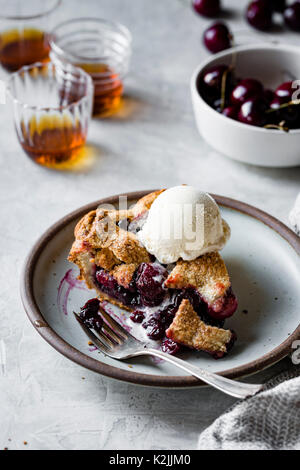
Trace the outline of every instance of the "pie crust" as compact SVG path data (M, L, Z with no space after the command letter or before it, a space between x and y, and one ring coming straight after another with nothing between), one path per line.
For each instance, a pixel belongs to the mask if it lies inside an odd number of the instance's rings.
M153 262L153 258L141 244L135 233L122 228L123 222L128 225L139 222L147 213L153 202L163 190L148 194L142 198L130 209L121 211L97 209L86 214L78 223L75 228L75 240L72 246L68 259L80 268L79 279L84 280L89 288L96 290L99 298L132 312L134 309L102 291L95 277L96 270L101 268L116 280L119 286L129 289L139 266L143 263ZM170 271L164 285L169 289L195 289L212 310L221 309L227 292L232 288L228 272L221 256L218 252L210 252L192 261L178 260ZM227 346L232 338L232 331L206 324L198 315L189 301L184 298L181 303L170 326L166 331L167 336L174 341L192 348L223 354L227 351Z

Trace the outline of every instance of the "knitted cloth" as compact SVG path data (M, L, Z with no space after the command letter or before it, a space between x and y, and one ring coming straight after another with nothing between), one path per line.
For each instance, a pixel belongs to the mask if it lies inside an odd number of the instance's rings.
M262 392L255 396L238 402L220 417L199 436L198 449L205 450L292 450L290 449L300 450L300 367L298 366L281 374L267 383Z

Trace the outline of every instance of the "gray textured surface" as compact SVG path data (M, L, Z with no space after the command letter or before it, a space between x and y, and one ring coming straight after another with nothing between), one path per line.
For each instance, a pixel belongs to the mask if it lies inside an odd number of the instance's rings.
M0 337L5 344L7 357L6 374L0 376L0 447L38 449L187 449L196 447L198 434L235 401L211 389L179 391L152 390L119 383L96 375L73 364L57 353L36 334L24 314L18 294L19 275L25 255L40 234L61 216L83 204L102 197L120 192L186 183L217 193L237 198L258 206L285 221L299 189L300 169L279 170L255 168L230 161L217 154L203 142L197 132L193 118L189 90L189 79L194 67L207 55L200 43L200 34L206 21L194 15L189 6L189 1L169 0L150 2L146 0L86 0L65 0L61 17L96 15L125 22L134 35L134 49L131 72L127 81L128 106L121 116L103 121L93 121L90 130L89 143L94 146L94 161L92 166L81 172L53 172L34 165L22 152L16 139L8 106L0 106L0 138L1 256ZM249 29L242 20L240 0L225 0L225 5L236 6L236 13L231 22L238 44L247 41ZM287 360L254 378L258 381L271 376L289 365ZM300 36L284 33L281 40L297 41ZM28 441L28 446L24 447L23 440Z

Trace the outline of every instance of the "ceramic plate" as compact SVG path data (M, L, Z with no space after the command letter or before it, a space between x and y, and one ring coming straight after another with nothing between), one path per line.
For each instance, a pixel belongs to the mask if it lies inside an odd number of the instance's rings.
M235 346L228 356L220 360L215 360L205 353L192 351L185 352L180 356L191 363L232 378L237 378L253 373L273 364L291 352L292 343L300 337L299 315L300 295L300 240L293 232L280 222L262 211L238 201L214 195L221 208L222 215L231 226L232 236L222 253L231 276L234 290L239 300L239 307L235 315L226 322L226 327L234 329L239 337ZM94 296L95 292L87 290L84 283L75 280L79 270L66 260L73 240L73 231L76 223L85 213L104 203L117 203L119 195L92 203L66 216L49 229L36 243L26 261L21 281L21 294L24 307L30 320L41 336L58 351L76 363L101 374L117 379L144 385L171 387L187 387L203 385L198 379L184 375L172 365L155 361L150 358L141 358L125 362L121 362L108 358L88 344L87 339L72 314L73 310L78 311L85 301ZM113 313L132 326L127 314L115 308ZM145 192L127 194L131 203L146 194Z

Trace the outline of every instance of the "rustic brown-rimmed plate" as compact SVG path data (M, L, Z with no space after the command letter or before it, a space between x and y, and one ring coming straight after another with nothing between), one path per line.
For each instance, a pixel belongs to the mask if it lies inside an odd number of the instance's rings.
M235 200L215 195L223 216L232 227L232 236L222 253L231 275L234 289L239 299L239 308L236 314L227 321L227 327L232 328L237 332L238 340L234 348L226 358L216 361L204 353L191 351L184 353L184 359L230 378L239 378L261 370L277 362L291 351L294 341L300 338L299 313L300 297L300 239L286 226L274 218L256 208ZM84 206L68 215L49 228L33 247L26 261L21 280L21 294L24 307L30 320L41 336L58 351L73 361L96 372L116 379L143 385L163 387L187 387L203 385L200 381L192 377L183 375L172 366L163 362L157 363L148 358L125 362L118 362L103 355L89 346L79 326L70 313L74 310L78 310L87 299L93 297L93 292L87 290L82 283L76 281L77 270L66 260L73 238L73 232L76 222L87 212L95 208L100 204L117 204L120 196L113 196ZM131 204L149 191L126 194Z

